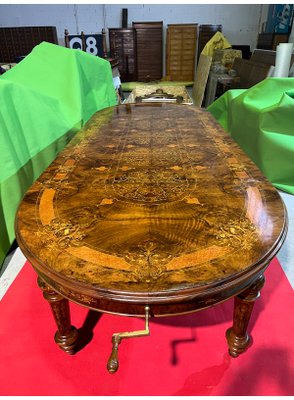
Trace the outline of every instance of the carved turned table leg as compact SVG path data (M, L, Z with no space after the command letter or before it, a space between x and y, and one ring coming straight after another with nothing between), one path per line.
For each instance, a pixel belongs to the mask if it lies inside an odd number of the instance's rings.
M250 287L235 297L234 301L234 305L233 326L227 330L226 335L227 340L229 348L229 354L233 357L238 357L242 353L250 346L251 338L247 331L248 324L251 316L255 301L260 295L260 290L262 289L265 280L262 274Z
M38 286L42 289L44 298L49 302L52 311L57 327L57 331L54 338L59 347L64 351L69 354L74 354L74 349L77 342L78 332L76 328L71 325L69 304L68 300L57 293L52 289L38 276Z

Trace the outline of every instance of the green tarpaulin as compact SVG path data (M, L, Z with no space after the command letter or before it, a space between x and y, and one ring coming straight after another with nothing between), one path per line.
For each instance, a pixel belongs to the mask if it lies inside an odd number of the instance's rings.
M256 164L272 184L277 188L294 195L294 78L269 78L246 90L229 90L207 108L230 135Z
M44 42L34 48L32 52L20 63L0 77L0 191L0 266L15 237L14 230L14 218L19 203L25 192L51 162L70 139L96 111L117 104L117 99L112 79L112 71L109 62L81 51L70 49Z

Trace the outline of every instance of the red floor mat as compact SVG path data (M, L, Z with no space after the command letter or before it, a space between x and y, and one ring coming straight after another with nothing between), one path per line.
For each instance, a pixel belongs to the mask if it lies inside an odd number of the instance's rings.
M103 396L160 395L212 395L216 396L239 395L294 395L294 343L292 334L294 330L294 300L293 291L276 258L266 272L266 283L261 297L256 303L250 326L254 342L247 352L235 360L228 355L224 331L231 325L232 300L208 310L189 315L151 320L151 337L124 340L120 348L120 370L113 376L106 371L106 364L111 351L111 333L127 330L143 329L145 323L140 319L109 315L105 314L97 321L93 312L89 314L85 308L72 304L71 308L73 324L84 332L85 343L93 328L93 338L78 352L73 357L58 349L54 342L53 336L56 330L48 303L44 300L36 282L36 274L28 263L24 267L0 304L0 395L98 395Z

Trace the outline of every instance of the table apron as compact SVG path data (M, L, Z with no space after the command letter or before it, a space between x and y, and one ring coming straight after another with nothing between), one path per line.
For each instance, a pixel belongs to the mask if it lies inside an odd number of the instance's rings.
M150 317L159 317L186 314L191 313L205 309L221 303L238 294L252 285L263 273L269 264L255 272L244 280L239 279L238 283L233 281L223 286L198 293L191 294L185 298L179 299L170 297L163 300L153 296L148 299L139 299L132 298L132 301L120 300L99 296L95 297L88 294L82 293L75 288L66 287L37 270L38 275L54 290L69 300L80 305L99 312L128 316L144 317L146 305L150 307Z

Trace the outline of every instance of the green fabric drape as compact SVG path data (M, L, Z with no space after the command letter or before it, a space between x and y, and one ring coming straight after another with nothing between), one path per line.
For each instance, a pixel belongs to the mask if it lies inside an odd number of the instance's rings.
M15 237L14 228L15 214L19 203L25 192L51 162L71 138L96 111L117 104L117 99L112 79L112 71L109 62L81 51L70 49L44 42L34 48L32 52L20 63L0 77L0 148L1 152L0 169L0 266Z
M247 90L241 89L228 91L207 108L223 127L255 163L273 185L277 188L294 195L294 78L268 78Z

